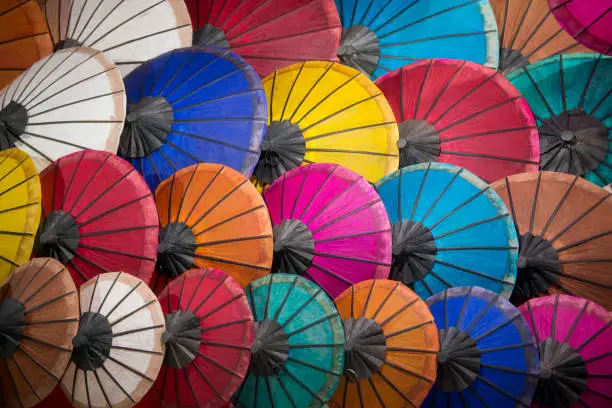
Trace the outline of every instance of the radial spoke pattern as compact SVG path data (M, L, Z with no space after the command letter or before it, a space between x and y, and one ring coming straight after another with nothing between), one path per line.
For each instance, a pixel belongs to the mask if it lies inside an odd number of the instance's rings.
M521 241L518 265L517 285L512 300L519 304L530 298L555 293L563 293L590 299L607 307L611 306L612 282L609 271L612 260L608 250L612 237L612 201L610 193L576 176L549 172L541 172L513 176L492 185L511 211Z
M388 212L393 228L393 263L390 277L411 286L423 299L450 287L477 285L508 297L511 293L515 281L518 241L510 214L500 198L488 185L468 171L452 165L439 163L429 163L407 167L378 182L376 187Z

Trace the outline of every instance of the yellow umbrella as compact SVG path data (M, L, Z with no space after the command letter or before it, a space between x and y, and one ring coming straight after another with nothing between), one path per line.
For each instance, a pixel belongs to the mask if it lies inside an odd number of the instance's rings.
M253 182L260 187L269 184L288 170L311 162L336 163L355 171L372 183L398 168L398 159L397 145L398 129L392 110L383 94L369 78L352 68L334 62L309 61L292 65L276 71L262 81L268 101L268 128L262 144L261 156L255 170Z
M33 162L27 154L21 150L14 148L0 151L0 286L14 269L29 260L34 242L34 238L39 225L41 208L41 191L38 173Z

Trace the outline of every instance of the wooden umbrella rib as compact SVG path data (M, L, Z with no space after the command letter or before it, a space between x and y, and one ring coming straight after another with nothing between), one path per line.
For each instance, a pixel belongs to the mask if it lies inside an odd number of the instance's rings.
M392 289L388 291L386 295L380 303L378 307L371 317L373 320L377 320L376 319L387 303L388 301L395 292L401 285L398 281ZM354 317L353 313L351 311L351 317Z
M382 93L379 93L369 96L358 101L345 106L341 109L337 110L332 113L313 123L302 129L302 132L306 132L314 127L319 125L324 122L334 117L363 103L373 100L382 96Z
M381 202L381 198L376 198L376 199L353 209L352 210L333 219L325 223L312 231L313 235L346 218L365 210L378 204ZM311 223L316 217L316 216L308 222Z
M124 320L132 316L142 310L147 308L156 302L158 300L155 298L133 310L111 323L110 324L111 329L114 325L115 325ZM110 291L106 293L108 294ZM93 295L92 298L93 300Z
M193 255L199 259L206 260L214 262L218 262L236 266L241 266L259 270L269 271L269 268L251 264L241 262L233 261L227 259L202 255L197 253Z
M312 396L322 404L326 402L320 396L313 390L309 387L302 381L292 373L284 366L282 368L289 377L302 388L308 392Z
M372 294L373 294L375 285L376 285L376 279L373 279L371 284L369 288L365 303L361 314L361 317L366 317L367 309L370 303Z
M197 354L200 357L208 361L230 374L238 378L242 379L242 376L230 369L221 364L215 360L203 354L198 351Z
M207 87L216 83L224 80L235 74L248 71L250 68L250 66L245 65L235 69L213 79L207 82L201 84L197 87L193 89L189 92L172 101L168 100L168 101L172 106L180 102L186 98L196 93L201 91Z
M108 396L105 389L104 388L98 374L98 370L93 370L94 375L100 389L101 390L105 400L109 407L112 407L112 405Z
M272 289L273 281L273 276L271 273L269 276L269 280L267 286L267 293L265 301L263 316L263 319L267 319L269 316L269 307Z
M40 368L47 374L52 377L55 381L59 381L60 379L45 366L33 357L22 344L18 344L17 347L28 359L34 363Z
M65 271L65 268L63 268L57 272L34 290L32 294L23 300L20 299L24 292L31 282L31 281L27 284L23 291L15 299L19 299L21 303L25 305L29 303L29 301L58 277L61 273ZM45 263L39 270L39 271L32 276L31 279L32 281L36 277L37 273L47 264Z
M309 323L291 332L287 333L287 336L290 337L310 329L322 323L329 321L334 318L338 317L340 315L336 312L330 314Z
M208 275L209 271L209 269L205 269L203 274L201 275L199 280L185 308L185 310L191 310L190 308L195 296L198 292L201 285L204 280ZM182 278L185 279L187 278Z
M396 13L390 18L384 20L382 24L375 28L371 27L373 23L392 2L393 1L389 0L370 20L365 26L371 28L372 31L377 32L381 30L384 27L390 24L398 18L408 10L417 4L421 0L415 0L411 2L405 7L401 10Z
M32 273L28 280L26 284L22 289L18 291L18 290L22 283L25 279L25 277L30 270L29 266L26 271L23 275L19 282L14 285L13 290L13 298L19 300L28 288L35 278L50 261L48 258L38 269L36 272ZM62 270L60 272L66 270L62 266ZM24 303L26 302L21 302Z
M423 216L420 222L421 224L425 224L426 220L432 212L442 198L447 192L455 180L462 174L464 170L463 168L459 168L458 172L455 172L453 176L440 192L436 198L432 203L426 212ZM401 191L398 185L398 196L400 195Z
M193 311L196 315L197 314L199 310L212 296L229 278L229 276L225 276L224 278L218 281L214 288L212 288ZM194 294L192 295L195 295L195 291Z
M117 308L133 293L144 283L140 281L135 285L124 295L115 304L104 316L104 317L108 319ZM120 275L121 273L122 272L118 273Z
M125 92L122 90L118 90L98 95L91 97L81 99L67 103L56 106L43 111L32 114L28 114L29 119L44 114L66 107L89 101L119 94Z
M164 328L164 324L158 324L156 325L148 326L130 330L115 333L114 332L112 337L115 338L133 334L136 333L154 330L157 329Z
M310 265L310 266L323 272L350 286L354 283L352 282L340 275L328 269L323 267L317 263L313 261L312 261ZM308 273L309 272L304 272L304 274L308 274L311 278L313 276Z
M30 72L29 70L21 76L14 89L11 99L14 101L21 102L21 105L28 107L24 99L23 101L20 100L26 90L41 71L53 58L53 54L43 61L38 67L35 73L31 75L27 82L24 82L27 76ZM16 95L22 84L26 84L19 94L19 96ZM6 91L5 96L7 96L9 91L12 87L12 83ZM30 95L36 88L29 92ZM40 85L41 80L37 85ZM46 76L43 80L47 78Z
M131 402L135 404L136 402L132 397L109 371L105 366L106 365L102 365L102 367L101 367L107 375L115 384L127 397ZM74 384L71 396L72 395L74 399ZM76 370L75 372L75 381L76 379Z
M383 327L391 321L403 313L409 308L413 306L419 299L418 297L408 302L403 306L397 310L383 321L378 324L382 327Z
M142 378L147 380L152 383L154 382L154 379L126 364L116 359L109 355L107 358L111 361L117 364Z
M374 373L376 374L382 378L398 395L412 407L414 408L418 408L410 399L407 395L406 395L392 382L382 373L383 372L379 370Z
M40 340L24 334L21 334L21 338L29 341L55 349L60 351L72 353L72 349L63 347Z
M26 382L31 390L40 402L43 399L36 388L37 387L34 387L30 380L25 374L22 369L17 363L17 362L12 354L9 358L12 362L19 372L21 376ZM8 363L7 365L7 372L8 370Z
M101 192L92 200L78 213L74 215L74 218L77 219L87 212L90 208L107 194L121 182L131 175L136 170L132 168L122 175L116 180L108 186ZM108 214L110 212L107 211L91 219L86 220L80 224L81 227L90 223L103 216ZM130 201L117 207L115 207L110 211L122 208L127 205L132 203L134 201ZM75 201L75 203L79 201L83 194L86 189L84 188L79 195ZM105 159L103 164L105 164L107 159L111 156L109 154ZM147 194L140 199L148 197L151 194Z
M228 192L220 198L205 211L189 228L194 228L209 215L221 204L232 195L244 186L248 182L247 178L240 183L235 186Z
M81 248L88 249L95 251L100 252L123 256L131 258L137 259L154 262L156 261L155 259L135 254L131 254L123 252L117 250L113 250L99 247L82 244L78 244Z
M206 194L223 171L225 167L220 165L219 169L206 185L201 191L197 199L192 206L189 212L185 218L183 222L191 228L194 226L189 226L188 222L190 217L191 217L200 201L205 194Z
M249 351L251 350L251 348L246 346L235 345L222 343L205 341L201 341L200 344L215 347L224 348L240 350Z
M236 295L228 300L222 304L209 311L205 314L198 317L200 321L201 321L209 317L213 314L224 308L230 304L241 298L243 296L240 292L240 294Z
M18 401L20 407L24 407L18 392L16 384L15 379L12 372L10 370L7 359L1 359L4 363L6 371L8 374L16 400Z
M392 337L393 337L404 334L411 331L416 330L420 328L435 323L431 320L429 320L416 324L412 325L388 334L385 334L385 338L388 339Z

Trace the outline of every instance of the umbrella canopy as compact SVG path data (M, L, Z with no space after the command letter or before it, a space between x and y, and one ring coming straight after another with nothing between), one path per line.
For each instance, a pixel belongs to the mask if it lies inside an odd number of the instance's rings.
M0 401L3 407L30 408L50 394L62 376L70 360L72 348L72 339L77 330L79 314L77 292L69 273L64 266L55 260L48 258L37 258L16 269L7 284L0 288L0 374Z
M253 318L243 289L236 281L223 272L213 269L200 269L187 272L169 284L159 296L166 321L166 333L161 337L166 346L166 353L161 372L152 388L142 402L143 407L163 406L168 407L200 407L202 402L211 407L216 407L226 403L240 385L246 374L249 364L253 339Z
M194 48L176 50L162 55L148 62L125 78L128 101L128 111L125 128L121 138L119 153L141 172L152 190L177 170L199 162L219 163L227 165L250 177L259 155L261 142L265 129L267 116L264 91L257 73L240 57L228 51L211 48Z
M9 83L35 62L51 53L53 49L51 38L42 13L34 0L0 0L0 53L3 57L0 61L0 89Z
M359 283L346 290L334 301L343 320L346 340L344 375L331 403L331 407L371 407L375 406L390 407L419 407L426 397L436 377L436 354L439 349L438 335L433 318L426 305L417 295L401 283L388 280L367 280Z
M43 218L44 223L37 240L36 254L55 258L66 264L78 286L99 273L121 270L139 277L148 283L152 276L155 262L158 239L158 222L154 199L141 176L126 162L115 155L105 152L86 150L66 156L58 160L41 174Z
M536 123L526 102L518 91L499 73L480 65L465 61L441 59L433 59L412 64L381 78L376 82L389 101L399 125L399 138L400 167L430 161L446 162L466 168L487 181L493 181L508 175L538 170L539 150Z
M393 261L390 277L410 286L423 299L450 287L476 285L488 289L507 297L511 294L515 280L518 241L511 216L500 198L490 186L468 171L455 166L439 163L428 163L407 167L383 179L375 185L388 212L393 232Z
M79 293L81 315L77 333L72 340L74 347L72 359L61 381L61 387L75 408L120 407L131 407L145 395L152 385L160 370L163 361L165 348L161 340L165 327L164 316L157 298L144 282L132 275L120 272L101 274L81 285Z
M251 348L252 358L247 377L234 397L236 405L240 407L286 407L303 408L323 405L330 399L339 381L344 361L344 334L340 317L332 302L321 288L299 276L286 274L273 274L256 280L245 288L255 322L255 339Z
M519 304L531 298L552 293L564 293L591 299L612 310L612 284L610 248L612 244L612 201L610 193L576 176L550 172L519 174L496 183L492 186L510 209L519 235L520 249L517 265L518 271L516 286L512 301Z
M562 53L584 52L589 50L572 38L558 23L549 8L547 0L490 0L496 18L499 31L500 52L498 69L504 76L517 69L550 56Z
M590 53L577 53L551 57L513 72L508 78L524 96L536 117L540 136L540 169L568 173L585 177L590 181L601 186L608 184L612 181L612 155L609 151L612 134L612 99L608 98L612 84L612 76L608 75L612 67L612 58Z
M157 267L152 287L159 293L168 281L192 268L207 267L219 268L229 274L242 286L268 273L272 264L273 245L271 223L262 197L248 180L238 172L222 165L205 163L191 166L177 172L159 186L155 193L161 228Z
M194 30L193 45L228 48L240 55L263 77L271 74L273 70L301 61L310 60L338 60L335 51L340 42L341 28L333 0L231 0L222 2L213 0L186 0Z
M440 343L440 351L438 355L438 378L423 407L490 407L503 408L528 407L536 388L539 371L538 349L534 338L525 320L516 308L500 295L479 287L458 287L448 289L429 298L427 303L438 327Z
M124 87L120 72L101 52L86 48L73 48L66 50L61 50L37 62L0 92L0 150L17 147L28 153L33 159L38 171L42 171L55 160L67 154L84 149L92 149L116 152L125 116L125 102Z
M610 55L612 52L612 30L611 26L612 22L611 6L608 0L547 0L553 14L563 28L577 40L589 48L598 52Z
M495 17L488 1L484 0L465 1L461 0L437 0L421 1L391 0L374 0L370 1L336 0L338 10L343 28L341 45L337 48L337 53L342 63L355 67L374 79L403 66L423 59L439 57L472 61L496 69L498 64L498 37Z
M329 164L312 164L289 171L264 191L264 197L272 220L274 240L274 263L271 271L300 274L318 283L330 296L335 297L354 283L373 278L387 278L391 263L391 231L388 218L383 203L373 187L357 174L341 166Z
M88 47L105 52L117 65L124 76L144 62L172 49L190 46L192 33L188 12L183 0L96 0L92 1L60 0L37 0L45 14L56 50L80 46Z
M534 334L539 348L540 362L540 375L532 406L537 407L585 407L602 408L609 407L612 399L612 324L610 313L602 307L590 301L566 295L555 295L532 300L521 306L520 310Z
M0 286L14 269L27 261L30 257L34 242L35 235L39 226L40 216L41 189L39 177L32 161L25 152L14 148L0 151Z
M284 68L265 78L263 82L269 105L268 129L263 141L261 156L255 170L256 183L264 186L271 183L286 171L304 164L313 162L336 163L353 170L372 182L377 180L397 168L397 147L398 130L393 113L387 101L378 88L364 75L352 68L331 62L310 61Z

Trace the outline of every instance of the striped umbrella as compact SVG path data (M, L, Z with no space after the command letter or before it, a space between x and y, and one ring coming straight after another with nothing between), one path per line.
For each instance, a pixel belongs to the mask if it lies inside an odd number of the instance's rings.
M338 60L335 51L340 41L341 29L333 0L226 0L222 2L213 0L186 0L194 29L193 44L201 46L213 46L230 49L243 57L263 77L271 74L273 70L301 61L310 60Z
M471 62L445 59L433 59L413 64L380 78L377 82L393 109L399 125L400 138L398 144L400 155L400 167L430 161L437 161L449 163L466 168L487 181L493 181L508 175L529 171L536 171L539 157L539 146L535 121L524 98L500 73Z
M259 155L261 140L265 131L266 111L265 97L258 74L241 58L232 52L213 48L200 48L194 47L171 51L148 62L131 73L125 80L128 99L128 110L125 127L119 148L119 154L128 160L142 174L152 190L160 183L178 170L193 164L203 162L224 164L250 177Z
M2 285L14 269L27 261L30 257L34 242L34 238L38 228L40 219L40 212L41 190L39 177L32 161L26 153L14 148L0 151L0 285Z
M87 48L73 48L59 51L37 62L0 92L0 150L17 147L28 153L34 162L38 171L42 171L54 161L65 155L84 149L103 150L116 153L125 116L125 102L124 87L120 72L113 63L100 52Z
M102 51L115 62L124 76L149 59L170 50L191 45L192 31L186 6L182 0L99 0L87 1L65 0L38 0L45 15L56 49L61 49L82 46Z
M263 141L261 156L255 170L255 183L260 187L270 184L286 171L304 164L316 162L341 164L373 182L397 168L397 127L393 113L381 92L367 77L356 70L333 62L310 61L278 70L263 80L269 105L268 129Z
M51 38L42 13L34 0L0 0L0 54L2 58L0 62L0 89L7 85L35 62L51 53L53 49Z
M337 53L342 63L355 67L374 79L403 66L426 58L452 58L472 61L496 69L498 64L498 43L496 22L488 0L430 0L426 1L412 0L373 0L367 1L335 0L343 28L341 45L337 48Z
M586 53L576 53L551 57L513 72L508 78L524 96L536 117L540 136L540 169L561 172L582 176L601 187L612 182L612 155L610 151L612 136L612 98L608 98L612 87L612 76L608 75L612 67L612 57Z

